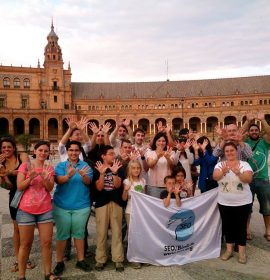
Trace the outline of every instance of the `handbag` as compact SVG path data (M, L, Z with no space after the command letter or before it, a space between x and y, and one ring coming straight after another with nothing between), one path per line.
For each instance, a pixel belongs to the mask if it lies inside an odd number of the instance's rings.
M10 204L10 206L14 208L18 208L20 202L24 192L24 190L22 191L20 191L17 189L15 194Z

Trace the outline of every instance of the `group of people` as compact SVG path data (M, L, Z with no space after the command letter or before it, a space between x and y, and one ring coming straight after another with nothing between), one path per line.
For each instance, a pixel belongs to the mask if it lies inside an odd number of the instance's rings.
M50 142L40 141L34 146L33 159L24 153L18 153L14 139L5 137L0 140L0 182L2 187L10 190L9 197L10 212L14 227L13 241L16 259L11 271L19 271L19 279L25 279L26 269L32 269L35 265L29 259L36 225L39 232L45 279L60 279L65 269L65 261L70 258L70 247L73 239L77 258L76 267L84 271L90 271L89 263L85 259L88 247L87 238L87 228L91 207L95 207L97 240L96 241L95 269L99 271L103 270L108 259L107 250L108 231L111 230L111 253L116 271L124 271L124 254L123 243L124 235L123 224L129 225L132 205L131 200L132 192L137 191L162 199L165 207L169 207L173 202L175 207L181 207L182 200L194 196L196 185L202 193L218 187L218 205L222 221L222 229L226 244L226 251L220 258L225 261L232 257L234 244L238 245L239 251L238 261L243 264L247 262L245 247L247 239L253 238L249 227L253 198L257 195L265 224L265 239L270 242L270 186L268 176L268 151L270 144L270 127L264 117L264 113L260 112L256 114L248 114L247 119L242 128L238 128L235 124L230 124L223 128L215 128L219 137L217 146L213 147L207 137L190 131L186 128L180 130L179 135L174 140L170 127L160 122L157 126L157 132L149 143L145 143L145 130L138 128L132 131L129 120L118 121L113 131L110 122L99 126L83 117L78 121L73 118L67 118L68 129L59 144L60 162L54 167L49 164L47 160L50 154ZM52 270L52 240L54 222L56 227L56 266ZM20 200L17 207L12 204L19 194ZM256 121L260 121L264 134L262 135ZM132 268L140 268L142 264L132 263ZM92 132L91 138L84 132L89 128ZM52 197L51 192L56 186Z

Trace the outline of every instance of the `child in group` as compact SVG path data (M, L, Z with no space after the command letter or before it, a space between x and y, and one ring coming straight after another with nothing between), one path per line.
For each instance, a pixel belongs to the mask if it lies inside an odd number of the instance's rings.
M172 175L175 179L175 183L176 187L180 189L180 197L181 199L191 197L193 196L193 184L192 180L186 181L186 173L184 168L180 166L177 166L173 169L172 174Z
M171 198L175 199L176 203L176 204L179 208L181 205L180 190L180 186L176 186L176 181L174 176L170 175L164 178L164 182L166 189L160 193L160 198L163 199L164 206L167 208L170 204Z
M124 186L124 190L122 195L122 199L127 202L127 206L125 212L125 216L128 227L129 227L131 208L131 190L145 193L145 180L142 176L142 167L138 159L135 160L130 160L130 161L127 167L127 177L123 182ZM131 263L132 268L138 269L142 267L140 263Z

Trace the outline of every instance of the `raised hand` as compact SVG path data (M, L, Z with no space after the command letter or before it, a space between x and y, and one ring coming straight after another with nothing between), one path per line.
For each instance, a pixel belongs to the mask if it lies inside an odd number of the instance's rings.
M70 179L76 172L76 170L72 164L68 164L67 169L67 174Z
M65 121L70 129L74 129L77 127L76 120L76 119L73 115L72 117L66 118Z
M178 196L181 191L180 186L179 185L175 185L173 191L176 197L177 196Z
M163 125L162 121L159 121L157 124L157 131L160 132L164 132L165 127Z
M79 169L78 168L78 172L82 178L83 177L86 175L87 175L88 171L89 173L90 167L88 166L84 166L83 168Z
M78 129L83 130L86 126L87 128L88 123L88 119L86 117L82 117L80 121L76 122Z
M163 156L164 156L165 151L161 150L156 149L158 150L154 151L156 152L158 159L162 157Z
M166 151L164 153L164 157L167 159L169 159L172 152L172 147L171 147Z
M239 128L241 129L238 129L238 130L235 137L234 136L234 140L238 142L239 144L239 142L243 142L246 134L245 133L243 130L244 129Z
M171 129L171 127L168 123L164 128L164 129L166 133L170 133Z
M124 185L124 189L125 191L129 191L131 187L130 185Z
M192 145L194 142L194 140L192 139L187 139L187 140L184 146L184 149L189 149Z
M6 159L6 155L4 154L0 154L0 164L2 164Z
M248 113L247 113L246 117L248 121L251 121L255 119L255 117L256 117L254 112L250 112Z
M129 125L130 127L130 119L125 119L122 123L123 125L128 127Z
M110 122L106 122L102 127L101 131L102 130L105 134L108 134L109 131L112 127Z
M111 165L110 169L112 172L113 173L117 173L118 170L120 170L118 169L122 167L122 165L119 160L115 159L112 166Z
M221 138L224 140L226 140L228 138L227 131L225 128L221 128L218 126L216 126L215 129L216 134Z
M40 174L36 172L35 167L33 164L29 164L28 168L26 169L28 169L27 173L30 179L31 180L38 176Z
M107 168L101 161L97 161L95 167L99 172L101 175L105 174L105 172L107 169Z
M41 176L43 180L50 180L50 179L52 176L52 172L50 166L51 165L44 164L42 172L40 173L40 177Z
M203 143L201 145L199 142L199 145L202 151L205 152L207 146L209 142L207 139L204 139Z
M224 175L230 171L230 169L227 164L227 161L223 161L222 163L221 161L221 170Z
M265 119L265 113L261 111L259 111L257 117L257 119L261 121Z
M97 134L100 130L97 126L95 122L90 122L88 126L94 134Z
M237 166L231 167L230 170L236 174L238 176L241 172L242 167L240 167L240 161Z
M138 150L133 150L135 151L131 152L130 157L131 160L135 160L140 158L141 156L140 151Z

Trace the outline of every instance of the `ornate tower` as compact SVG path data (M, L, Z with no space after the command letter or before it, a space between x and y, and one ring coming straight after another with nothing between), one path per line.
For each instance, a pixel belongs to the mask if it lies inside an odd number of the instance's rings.
M63 65L64 65L61 48L58 43L58 37L54 30L53 21L51 25L51 30L47 37L48 42L45 48L44 53L44 76L42 82L43 93L43 100L45 100L48 109L63 109L69 107L67 104L71 104L71 69L64 70Z

